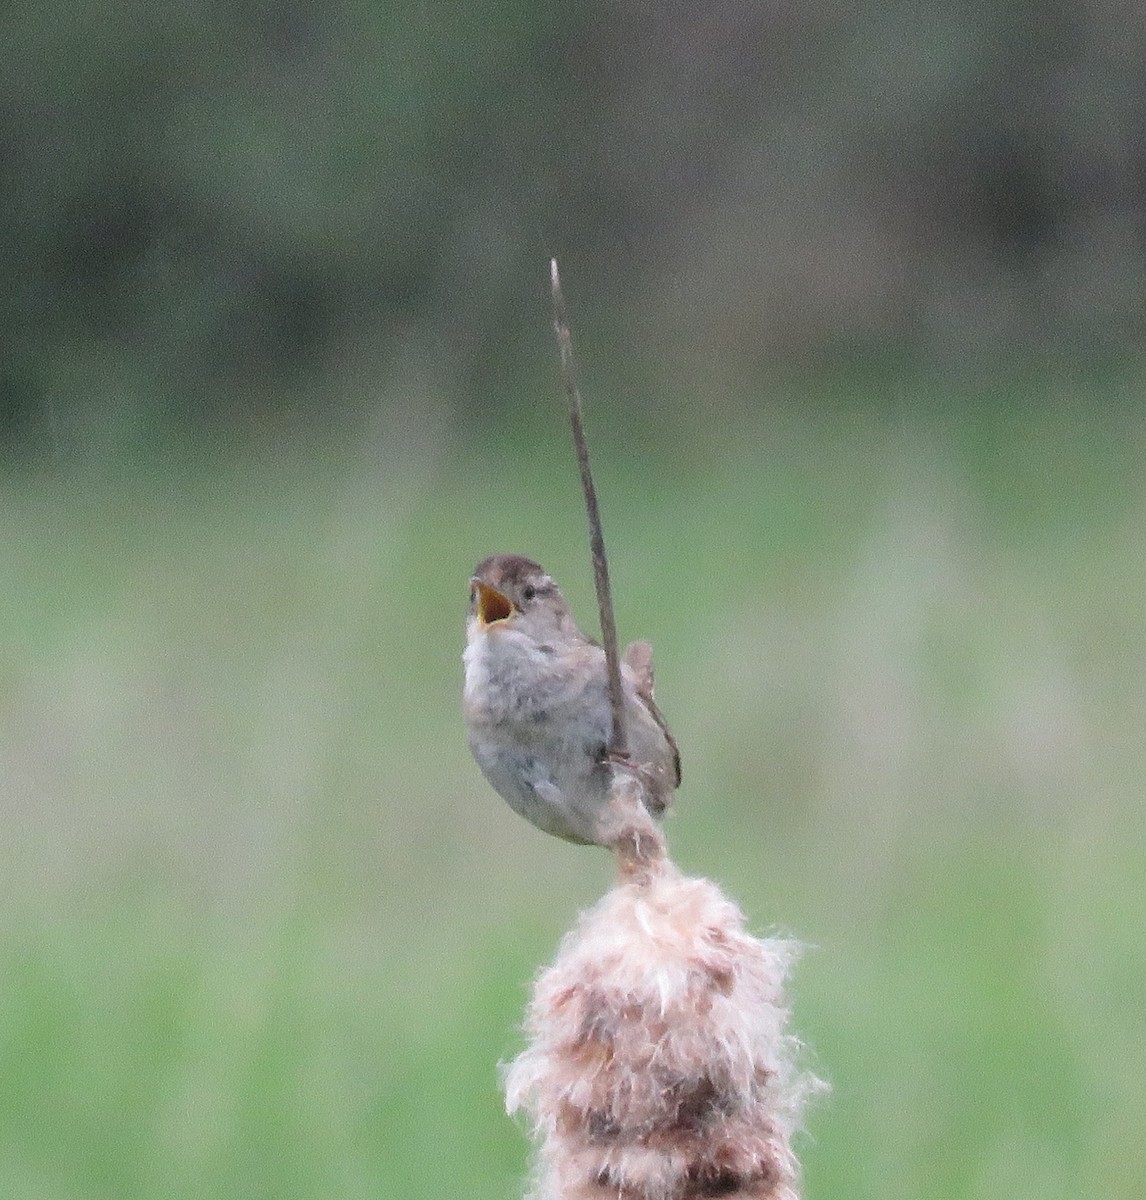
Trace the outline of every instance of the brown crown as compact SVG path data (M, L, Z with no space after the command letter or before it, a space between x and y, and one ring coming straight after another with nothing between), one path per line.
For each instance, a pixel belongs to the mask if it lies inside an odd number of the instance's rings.
M528 577L544 573L544 569L536 562L523 556L511 554L497 554L484 559L474 570L473 576L492 587L505 591L519 585Z

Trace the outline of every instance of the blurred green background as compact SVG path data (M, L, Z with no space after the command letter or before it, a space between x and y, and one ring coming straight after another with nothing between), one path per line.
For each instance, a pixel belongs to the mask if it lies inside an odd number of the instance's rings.
M832 1088L801 1144L808 1197L1140 1200L1146 1188L1146 738L1146 413L1142 409L1146 23L1137 5L616 5L80 3L6 6L0 104L0 330L0 806L0 1196L25 1200L520 1197L527 1167L524 1133L502 1114L496 1064L513 1056L530 979L611 878L606 855L544 838L509 812L468 760L459 708L462 620L469 569L497 549L541 558L591 626L594 609L583 516L548 322L547 255L559 255L576 335L623 637L654 640L660 698L683 748L684 780L669 832L680 865L721 881L759 931L782 930L811 945L794 979L795 1023Z

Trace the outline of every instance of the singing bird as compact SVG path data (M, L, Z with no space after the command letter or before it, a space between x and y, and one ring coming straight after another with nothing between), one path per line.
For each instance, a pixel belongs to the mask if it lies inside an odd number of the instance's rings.
M569 606L553 579L535 562L519 555L501 554L484 559L473 572L466 630L464 708L470 750L488 781L515 811L546 832L580 844L604 844L602 818L608 801L612 773L608 753L612 716L604 649L578 629ZM640 641L626 649L621 668L629 765L640 774L646 805L655 816L662 816L681 780L679 751L653 698L652 649Z

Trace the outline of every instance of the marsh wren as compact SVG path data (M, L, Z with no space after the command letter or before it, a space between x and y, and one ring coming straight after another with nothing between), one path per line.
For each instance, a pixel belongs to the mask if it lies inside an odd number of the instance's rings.
M556 583L539 564L521 556L503 554L484 559L471 577L465 653L464 709L470 750L488 781L513 809L547 833L581 844L604 844L603 814L608 804L613 767L608 753L612 716L604 649L580 631ZM662 815L681 779L678 749L653 699L652 653L648 643L633 643L621 662L628 751L627 765L639 775L646 806L656 817Z

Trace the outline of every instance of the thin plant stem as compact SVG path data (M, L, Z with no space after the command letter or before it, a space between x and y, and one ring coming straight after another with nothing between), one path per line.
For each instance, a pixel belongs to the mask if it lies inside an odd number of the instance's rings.
M596 492L591 472L570 330L556 260L551 258L550 269L554 316L554 328L560 354L562 376L568 402L570 420L589 524L590 543L603 646L605 650L612 718L612 729L608 749L611 755L622 758L627 756L627 740L624 717L624 704L616 630L607 559Z

